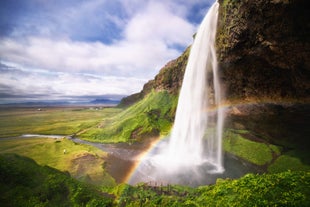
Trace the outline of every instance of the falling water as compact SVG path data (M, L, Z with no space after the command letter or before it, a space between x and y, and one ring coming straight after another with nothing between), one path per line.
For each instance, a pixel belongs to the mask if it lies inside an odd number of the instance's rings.
M222 97L219 79L215 45L215 40L219 5L216 1L211 7L200 26L191 49L180 93L174 126L170 139L164 139L142 160L129 181L130 185L140 182L157 182L183 184L194 186L214 182L218 176L222 176L224 170L222 156L222 136L224 116L224 110L219 106Z
M214 166L216 172L223 171L222 158L222 132L224 116L223 110L218 106L221 100L221 95L215 46L215 40L217 24L218 10L218 4L216 1L210 9L200 26L191 49L187 65L179 98L175 121L169 144L169 154L168 158L173 158L173 162L177 165L185 165L200 164L207 161ZM208 79L213 85L213 93L209 86ZM211 107L217 109L210 111Z

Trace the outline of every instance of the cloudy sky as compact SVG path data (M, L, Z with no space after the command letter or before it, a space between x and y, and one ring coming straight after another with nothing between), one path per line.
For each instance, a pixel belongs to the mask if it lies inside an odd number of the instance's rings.
M168 61L178 57L187 46L192 43L192 38L213 0L0 0L0 103L27 101L50 100L80 100L84 97L90 98L103 97L117 97L132 94L140 91L144 83L153 78Z

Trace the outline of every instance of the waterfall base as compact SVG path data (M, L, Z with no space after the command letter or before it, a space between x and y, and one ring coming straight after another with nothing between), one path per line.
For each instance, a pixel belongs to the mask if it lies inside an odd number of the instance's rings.
M259 170L254 166L249 163L240 160L231 155L227 154L225 155L224 164L225 172L207 160L200 162L194 162L192 163L188 162L178 163L170 162L168 157L160 151L167 145L168 140L166 138L156 145L143 159L137 167L131 177L128 183L134 185L141 182L147 183L151 185L162 185L173 184L184 185L188 186L195 187L203 185L214 184L218 178L238 178L242 176L247 173L251 172L255 173Z

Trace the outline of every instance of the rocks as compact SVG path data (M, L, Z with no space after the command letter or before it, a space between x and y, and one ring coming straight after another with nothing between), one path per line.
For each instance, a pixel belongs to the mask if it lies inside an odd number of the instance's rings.
M254 0L248 1L220 0L220 5L217 39L218 57L220 70L220 74L223 84L223 89L228 100L275 101L279 102L283 101L304 102L310 101L310 25L309 21L310 17L309 7L307 5L307 0ZM169 62L162 68L157 76L152 80L145 84L141 92L123 99L121 105L129 105L143 98L147 94L153 90L166 90L173 94L178 94L181 86L190 48L187 48L183 54L178 58Z
M219 63L222 73L222 79L226 89L226 95L228 99L243 99L260 100L264 99L273 100L297 100L309 101L310 87L310 31L309 16L310 12L306 4L306 0L297 0L293 1L281 0L262 1L262 0L241 1L227 0L222 0L220 10L217 39Z
M169 62L165 65L155 77L154 79L147 82L144 86L141 92L129 96L122 99L120 105L121 106L127 106L132 104L142 99L153 90L157 91L166 90L171 94L176 95L178 94L181 87L186 66L188 57L189 55L190 47L188 47L181 56L176 59Z

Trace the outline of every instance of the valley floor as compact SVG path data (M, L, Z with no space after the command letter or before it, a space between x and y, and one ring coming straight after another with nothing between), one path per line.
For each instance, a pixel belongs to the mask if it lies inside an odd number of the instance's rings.
M165 131L169 130L169 126L166 122L166 118L148 103L141 102L140 107L146 106L145 112L141 112L135 108L124 109L120 108L66 107L57 107L33 108L29 107L23 108L6 108L0 107L0 155L5 162L7 154L12 153L31 158L40 166L48 166L67 173L84 184L97 186L100 192L105 192L115 195L113 205L123 206L125 201L127 206L145 205L149 206L166 205L172 206L181 200L189 205L204 206L205 202L210 203L210 206L216 205L228 199L238 203L253 201L278 205L290 206L289 203L298 206L307 206L309 202L309 174L310 168L309 153L298 146L294 146L284 138L271 144L268 139L275 134L274 130L261 132L266 129L249 128L245 126L262 119L261 117L253 117L249 120L232 115L228 120L224 136L224 148L227 154L236 158L242 162L256 166L259 172L281 173L277 174L255 175L250 174L238 180L227 180L219 179L215 185L196 188L191 188L179 186L168 186L140 184L134 187L122 183L126 180L127 173L123 174L118 173L129 171L136 165L135 160L139 159L139 155L153 143L146 137L142 140L129 140L122 144L109 144L93 143L96 141L112 143L121 141L123 139L110 140L104 140L89 138L95 131L95 135L106 126L113 126L113 121L124 119L125 115L138 115L144 113L149 121L145 124L154 124L152 120L161 119ZM1 181L1 191L15 186L17 191L22 183L17 182L9 187L4 185L4 181L7 176L3 171ZM24 134L60 135L60 137L47 138L41 137L17 138ZM263 182L257 190L258 194L246 198L246 194L256 193L249 190L257 183ZM269 119L263 119L277 127L274 116ZM290 196L286 198L280 196L280 190L283 186L283 192ZM279 203L270 203L275 196L279 197ZM2 201L8 198L13 191L7 191L7 198L1 197ZM78 139L73 141L75 136L93 142L88 142ZM235 195L236 191L245 192L239 196ZM271 196L267 196L266 191L273 192ZM296 116L286 115L288 120ZM169 100L163 93L160 97ZM216 203L212 203L211 198L216 198ZM249 205L252 203L244 203L244 207ZM220 199L219 194L226 195ZM297 188L290 185L301 185ZM152 129L147 134L152 135ZM159 96L153 94L154 98Z

